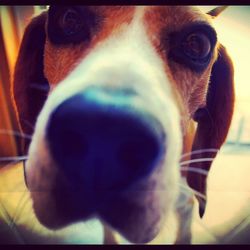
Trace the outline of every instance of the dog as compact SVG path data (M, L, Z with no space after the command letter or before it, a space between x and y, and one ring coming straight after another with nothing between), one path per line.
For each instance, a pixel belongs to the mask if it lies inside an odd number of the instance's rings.
M98 218L104 223L105 243L115 242L112 230L117 232L132 243L148 243L158 235L173 210L176 215L179 227L175 243L191 243L192 209L195 195L199 203L199 213L202 218L206 205L206 186L207 174L202 174L198 171L208 172L218 151L224 142L228 132L233 114L234 98L233 64L224 47L219 42L211 20L225 8L219 7L205 14L197 8L185 6L50 6L49 10L34 18L26 28L21 45L15 69L12 91L14 104L21 131L32 136L31 142L23 142L24 152L28 152L28 159L25 165L25 177L33 203L34 212L41 223L51 229L57 229L79 221L84 221L94 217ZM183 191L181 187L195 192Z

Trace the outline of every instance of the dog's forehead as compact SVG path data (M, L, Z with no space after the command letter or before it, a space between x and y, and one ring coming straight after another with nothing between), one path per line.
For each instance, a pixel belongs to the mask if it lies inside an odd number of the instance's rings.
M190 6L153 6L145 8L144 19L144 23L151 32L152 33L159 33L163 31L161 30L166 30L170 33L174 31L180 31L182 27L195 23L206 23L211 25L211 18L206 14L202 12L199 8Z
M182 25L186 22L199 21L207 21L209 16L204 14L199 8L192 6L89 6L88 8L94 12L98 15L101 15L114 21L118 18L123 17L125 20L125 17L130 18L135 15L138 11L142 11L146 14L151 13L152 17L162 20L160 21L170 22L176 25Z
M143 13L141 16L144 16L144 25L158 25L159 27L164 26L174 30L179 29L183 26L189 23L200 22L206 23L210 23L211 18L200 10L199 8L192 6L101 6L95 7L90 6L89 8L93 10L97 15L101 15L105 17L106 22L113 22L117 24L124 22L129 22L136 16L138 12Z
M93 31L91 45L94 46L97 42L106 40L111 35L115 34L120 31L124 31L132 26L131 24L140 23L140 29L144 29L147 31L147 35L152 38L154 35L159 42L163 33L168 33L181 31L182 27L197 23L206 23L211 26L211 17L200 10L199 8L191 6L72 6L78 8L87 10L87 13L92 13L92 19L94 16L95 24L92 30ZM72 7L70 6L52 6L49 11L49 16L54 16L50 22L52 23L57 20L60 15L61 11ZM86 19L87 23L89 23L88 18L89 18L87 14Z
M121 23L125 22L129 23L133 18L136 8L135 6L79 6L81 5L75 6L68 6L70 5L64 6L58 6L54 5L50 7L49 12L58 13L59 13L63 10L71 8L76 8L84 10L84 9L89 11L93 13L95 16L99 18L98 20L107 24L115 23L117 27Z
M208 15L202 12L199 8L191 6L153 6L149 7L149 6L145 8L145 15L147 15L147 17L151 17L151 18L156 20L156 19L161 22L165 22L166 24L170 24L175 26L176 27L181 26L187 23L201 21L201 22L205 22L209 20Z
M199 8L191 6L83 6L80 8L87 8L97 16L102 18L105 23L110 25L114 28L119 27L120 24L127 23L131 22L138 12L142 12L145 20L145 24L156 25L160 26L165 25L169 26L173 29L177 29L188 23L199 21L204 22L210 22L209 16L203 13ZM70 6L65 6L63 7L59 6L52 6L56 11L60 11L61 8L70 8Z

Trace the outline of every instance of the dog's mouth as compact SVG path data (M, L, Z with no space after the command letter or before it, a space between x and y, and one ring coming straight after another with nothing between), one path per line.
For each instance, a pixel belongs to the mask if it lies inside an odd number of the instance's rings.
M37 217L42 224L48 228L53 229L59 229L71 224L81 221L85 221L92 218L99 218L121 234L124 237L131 242L136 243L145 243L149 242L155 238L162 227L168 212L172 207L176 194L175 188L170 184L164 183L165 179L161 181L161 174L165 175L163 169L163 162L159 162L155 172L138 180L123 190L104 190L96 195L89 191L79 184L73 185L63 176L59 173L55 178L56 185L50 190L42 191L31 191L31 195L33 200L33 206ZM173 187L170 191L167 189ZM92 198L89 193L93 194Z
M52 162L46 163L40 159L38 173L40 179L48 177L52 172L47 168L52 167L54 172L45 191L36 181L31 171L29 185L34 203L34 209L40 222L49 228L60 228L75 222L97 217L109 224L131 242L147 242L153 239L158 233L169 208L176 196L174 182L166 164L167 149L166 144L167 136L160 122L148 112L137 109L136 105L132 108L126 103L131 103L131 99L125 103L116 97L120 94L115 92L116 98L112 98L113 93L102 91L100 99L99 90L91 89L83 94L78 94L68 99L58 106L50 116L46 130L46 149ZM27 162L30 170L34 162ZM46 211L45 206L49 207L49 211ZM173 190L168 191L172 186Z
M155 176L138 182L122 193L111 192L99 199L100 196L90 200L84 194L84 189L80 190L72 190L68 189L64 186L60 186L56 189L45 192L32 192L33 204L37 217L42 224L48 228L53 229L60 229L64 227L77 222L84 221L94 218L98 218L108 224L130 242L137 243L145 243L149 242L155 238L162 227L168 212L171 208L171 204L174 200L174 189L172 197L166 190L166 187L163 187L163 183L155 184L159 173L156 173Z

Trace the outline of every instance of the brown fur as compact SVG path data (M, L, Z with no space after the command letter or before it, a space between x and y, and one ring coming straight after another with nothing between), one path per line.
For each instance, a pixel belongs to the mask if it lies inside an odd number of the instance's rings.
M98 8L94 7L90 7L90 9L106 21L102 23L103 27L99 28L97 32L93 34L92 39L87 45L85 44L65 46L61 47L55 46L47 39L45 46L45 67L44 72L51 85L52 84L56 84L66 77L75 67L78 63L79 60L84 60L85 56L101 41L102 41L112 34L112 32L119 32L119 30L122 30L123 25L128 25L131 21L133 17L134 11L134 7L112 7L108 8L99 6Z

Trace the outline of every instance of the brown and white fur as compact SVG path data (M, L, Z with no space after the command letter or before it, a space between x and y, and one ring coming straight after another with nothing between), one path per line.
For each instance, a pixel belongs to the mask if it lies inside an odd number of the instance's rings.
M195 189L200 208L200 216L204 214L206 202L206 175L197 173L194 169L209 171L212 161L187 161L197 159L214 158L226 138L232 117L234 100L233 74L232 63L224 47L216 40L211 52L211 57L206 67L198 72L169 56L175 45L169 37L173 34L178 34L188 27L192 30L192 25L204 24L212 28L212 18L220 12L218 9L206 14L193 7L183 6L83 6L82 11L94 16L96 24L86 21L89 39L76 43L51 41L48 30L50 24L60 18L60 14L50 19L49 12L59 13L57 7L53 6L48 11L33 19L26 29L20 49L15 71L13 89L13 98L21 130L26 134L34 134L31 143L23 143L24 151L28 151L28 159L26 163L26 178L33 202L34 211L41 223L50 228L60 228L79 220L71 216L70 206L64 205L71 202L68 195L54 193L55 181L63 190L67 188L67 179L60 173L60 169L50 152L45 134L48 121L52 112L63 102L72 96L83 91L92 84L114 88L129 88L140 94L142 102L136 104L156 116L167 135L167 151L160 166L148 176L135 183L132 189L124 192L122 196L106 205L105 213L94 215L133 243L144 243L153 240L161 230L171 211L175 211L179 222L179 228L176 243L190 242L193 200L193 193L180 191L180 185ZM105 228L105 243L112 242L113 238L109 228ZM180 157L185 154L182 160L188 164L180 166ZM84 197L77 197L84 205ZM82 220L89 219L82 216Z

